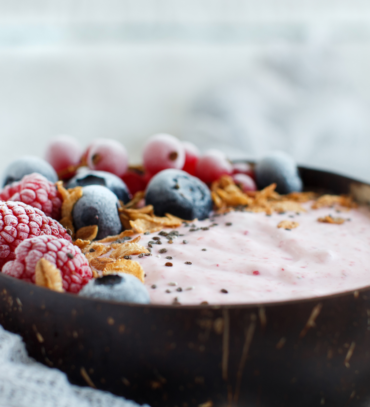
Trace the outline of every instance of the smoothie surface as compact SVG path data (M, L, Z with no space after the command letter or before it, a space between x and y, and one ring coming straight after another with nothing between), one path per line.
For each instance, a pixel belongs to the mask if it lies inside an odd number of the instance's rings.
M366 207L340 211L331 208L311 209L312 202L308 202L303 205L307 212L299 214L289 212L268 216L264 213L256 213L236 211L212 217L208 220L191 222L176 229L162 229L167 233L173 232L178 235L171 238L161 235L157 232L142 236L140 244L146 247L151 244L152 256L134 257L142 266L146 275L145 281L152 303L163 304L179 303L197 305L205 302L211 304L257 303L307 298L353 290L370 285L370 210ZM280 222L285 220L299 223L296 228L289 230L276 227ZM329 216L345 220L342 224L321 223L317 219Z

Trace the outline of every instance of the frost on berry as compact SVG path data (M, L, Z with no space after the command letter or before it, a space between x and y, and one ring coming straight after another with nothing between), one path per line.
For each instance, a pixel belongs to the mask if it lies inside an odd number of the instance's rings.
M82 153L82 149L77 140L70 136L66 135L60 135L53 138L49 144L46 151L46 161L48 161L58 174L60 179L65 179L69 178L74 175L75 171L79 164Z
M6 202L0 202L0 269L7 262L15 258L14 252L18 245L27 239L38 236L47 235L53 236L71 241L71 238L61 224L47 216L40 210L21 202L15 202L10 201Z
M87 156L87 163L89 168L93 170L104 171L112 173L120 177L125 173L128 167L128 155L124 146L116 140L110 139L98 139L93 142L91 146L89 146Z
M210 150L200 157L197 163L196 174L201 180L207 184L209 184L217 180L224 175L231 175L232 171L232 167L230 163L227 159L223 152L216 150Z
M62 203L61 196L54 184L49 181L43 176L37 173L33 173L23 177L21 181L13 183L5 187L0 194L0 199L4 201L19 201L38 209L45 213L46 216L49 216L55 219L60 219L60 215Z
M185 152L183 144L173 136L168 134L157 134L150 137L144 147L143 154L143 163L146 170L153 175L154 175L163 170L172 168L177 169L183 168L185 161Z
M4 265L2 272L8 275L28 282L35 283L35 274L38 261L43 258L60 270L62 278L63 289L68 292L78 293L85 284L93 277L91 269L86 258L78 247L72 244L70 241L52 236L39 236L24 241L15 249L15 259Z

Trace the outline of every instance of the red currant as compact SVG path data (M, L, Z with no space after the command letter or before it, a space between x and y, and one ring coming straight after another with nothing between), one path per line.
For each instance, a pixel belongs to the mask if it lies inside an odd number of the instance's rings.
M210 150L200 157L197 164L196 173L197 177L207 184L209 184L219 179L223 175L231 175L232 171L232 166L225 156L221 151L215 150Z
M88 167L93 170L106 171L114 174L120 177L127 171L128 165L128 155L124 146L116 140L110 139L99 139L94 141L88 149L87 160Z
M146 170L153 175L165 169L171 168L178 169L182 169L185 161L185 151L181 142L174 137L168 134L158 134L151 136L145 145L143 153L143 163Z
M45 158L52 166L58 174L59 178L64 179L70 178L74 175L79 164L82 151L81 147L77 140L70 136L66 135L61 135L53 138L49 144L46 151Z
M185 152L185 161L184 165L182 169L187 172L191 175L195 176L196 172L196 168L199 157L200 156L198 148L192 143L188 142L182 142Z
M252 166L250 164L243 162L239 163L235 163L231 166L233 166L233 174L245 174L252 178L253 179L255 179L254 171Z
M125 174L121 177L127 186L131 194L133 195L137 192L145 190L148 183L151 177L150 174L146 173L142 173L138 171L129 169Z
M256 191L257 189L255 182L251 177L245 174L239 173L237 174L233 174L232 177L234 181L243 191L243 192Z

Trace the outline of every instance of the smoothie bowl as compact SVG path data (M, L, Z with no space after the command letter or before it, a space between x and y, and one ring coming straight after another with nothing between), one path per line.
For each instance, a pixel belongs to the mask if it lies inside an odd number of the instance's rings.
M22 335L31 356L43 363L66 372L71 382L105 390L153 406L315 406L363 406L370 397L367 382L370 371L370 268L366 259L370 236L366 224L370 219L366 205L370 200L370 186L336 174L305 168L298 168L305 190L338 195L337 201L328 206L311 209L319 200L295 203L294 210L250 213L241 209L223 214L221 210L202 221L185 222L171 232L168 228L142 236L140 243L150 249L151 256L139 255L135 258L145 272L145 284L151 299L151 304L122 303L67 293L60 293L0 273L1 324L7 329ZM356 202L365 205L355 209L351 200L340 196L351 194ZM220 269L228 271L227 278L219 277ZM305 209L299 216L298 205ZM265 252L257 242L262 242Z

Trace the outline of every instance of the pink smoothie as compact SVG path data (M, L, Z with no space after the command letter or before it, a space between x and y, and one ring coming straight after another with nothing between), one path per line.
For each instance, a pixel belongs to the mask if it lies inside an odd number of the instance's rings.
M146 275L145 282L151 297L152 303L169 304L177 301L181 304L198 304L205 302L210 304L243 303L258 303L312 297L351 290L370 285L370 211L366 206L339 213L332 209L326 208L315 210L310 209L311 203L303 205L308 211L299 215L292 213L267 215L263 213L234 212L216 217L212 220L200 221L175 229L180 235L170 244L165 236L160 236L156 233L142 236L140 243L145 246L156 237L160 238L162 245L152 244L152 255L134 259L140 262ZM317 222L317 218L329 215L346 219L345 223L340 225ZM300 226L293 230L278 229L276 225L283 220L290 220L298 222ZM168 233L172 229L164 229ZM173 266L165 266L167 262Z

